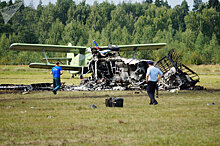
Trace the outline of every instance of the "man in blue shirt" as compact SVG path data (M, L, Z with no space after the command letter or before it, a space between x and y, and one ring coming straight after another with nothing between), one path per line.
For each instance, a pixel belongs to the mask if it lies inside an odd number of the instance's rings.
M154 105L158 104L158 103L155 98L155 91L158 80L159 81L163 74L159 69L153 66L154 62L152 61L148 61L148 66L149 66L147 70L146 79L146 83L148 84L147 88L147 92L150 99L150 105ZM159 78L158 76L159 74Z
M56 94L57 94L57 90L60 88L61 84L60 79L60 75L64 74L63 73L62 69L59 65L59 62L56 62L56 66L51 69L51 73L53 76L53 93Z

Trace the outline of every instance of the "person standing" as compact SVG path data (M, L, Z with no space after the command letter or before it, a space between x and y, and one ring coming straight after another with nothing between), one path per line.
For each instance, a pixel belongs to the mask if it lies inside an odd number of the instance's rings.
M163 74L161 70L155 67L154 66L153 64L155 63L152 61L148 61L148 67L146 77L146 83L148 84L147 88L147 92L150 99L150 103L148 104L153 105L157 105L158 103L155 98L155 91L157 84L158 80L159 81Z
M60 76L61 75L63 74L62 68L59 66L59 62L56 62L55 68L54 66L51 70L51 74L53 75L53 93L56 94L57 94L57 90L61 87Z

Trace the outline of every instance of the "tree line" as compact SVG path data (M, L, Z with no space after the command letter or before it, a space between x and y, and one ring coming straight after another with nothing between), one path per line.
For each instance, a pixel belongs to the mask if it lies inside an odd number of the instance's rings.
M166 47L157 51L141 51L137 52L137 58L157 60L166 55L170 49L174 48L180 56L183 63L188 64L220 64L220 17L219 13L220 9L220 5L218 0L210 0L206 3L201 2L201 0L194 0L193 10L189 11L188 3L184 0L181 4L171 8L167 1L161 0L146 0L142 2L130 3L123 2L117 5L107 1L100 3L96 1L91 5L86 4L86 1L84 0L78 4L72 0L57 0L55 5L51 3L45 6L42 5L42 1L40 0L37 8L22 5L18 12L12 18L6 25L1 15L0 18L0 64L27 64L38 61L42 58L43 53L9 51L10 44L15 43L27 43L63 45L70 43L73 45L94 46L92 43L95 39L100 46L112 44L118 45L129 44L152 43L168 43ZM12 0L7 3L0 1L0 9L4 8L13 4ZM64 54L56 53L48 53L49 57L65 56ZM133 52L120 53L125 57L133 57ZM15 0L14 4L20 2L20 0Z

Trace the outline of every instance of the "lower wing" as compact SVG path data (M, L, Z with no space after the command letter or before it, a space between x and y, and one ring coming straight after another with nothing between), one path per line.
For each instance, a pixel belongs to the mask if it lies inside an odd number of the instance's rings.
M77 66L64 65L60 65L60 67L64 70L75 71L79 73L82 73L82 69L83 70L83 74L87 73L88 72L88 68L87 67ZM47 69L51 69L55 66L54 64L40 63L32 63L28 66L31 68Z

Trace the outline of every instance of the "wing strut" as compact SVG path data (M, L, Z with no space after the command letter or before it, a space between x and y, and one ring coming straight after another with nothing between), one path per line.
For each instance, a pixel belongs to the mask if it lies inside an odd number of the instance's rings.
M49 63L45 50L45 48L43 48L44 53L47 64L49 64Z
M84 67L82 67L82 70L80 76L79 74L79 79L83 79Z
M137 48L136 46L134 49L134 60L136 58Z

